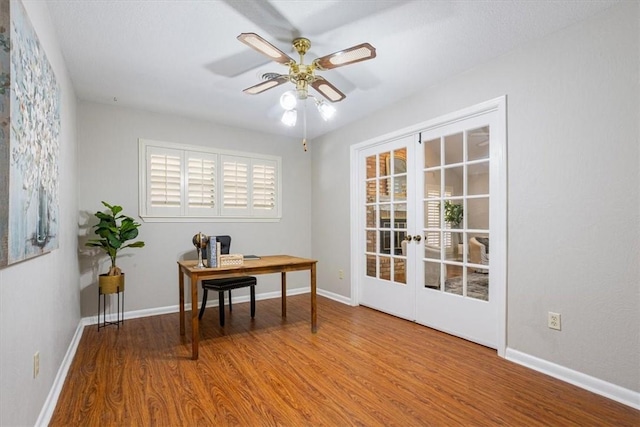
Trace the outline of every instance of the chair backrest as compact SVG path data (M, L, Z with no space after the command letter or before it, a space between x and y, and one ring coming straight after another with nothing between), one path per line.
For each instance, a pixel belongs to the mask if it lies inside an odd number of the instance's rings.
M221 242L221 254L229 254L230 252L231 237L227 235L223 235L221 236L209 236L211 237L215 237L217 242ZM202 253L203 259L207 259L208 257L208 245L207 247L203 249Z
M469 240L469 261L474 264L489 265L489 259L488 254L486 250L486 246L474 237ZM484 269L476 269L475 271L479 273L488 273L488 270Z
M229 254L230 252L231 237L227 235L222 235L218 236L215 236L217 240L217 241L221 243L221 254Z

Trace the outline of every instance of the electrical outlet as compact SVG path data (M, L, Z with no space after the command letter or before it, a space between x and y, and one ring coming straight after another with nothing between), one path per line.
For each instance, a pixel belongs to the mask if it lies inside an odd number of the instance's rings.
M549 312L548 315L548 327L552 329L559 330L561 330L561 315L558 313Z
M34 379L38 377L39 373L39 364L40 360L39 356L39 352L36 352L33 357L33 377Z
M338 272L339 279L344 279L344 272L341 268Z

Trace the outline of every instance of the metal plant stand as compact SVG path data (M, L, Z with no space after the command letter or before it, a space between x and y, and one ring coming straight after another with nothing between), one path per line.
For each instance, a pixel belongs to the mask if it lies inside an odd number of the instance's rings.
M98 304L98 330L107 326L112 325L117 326L119 330L119 325L124 323L124 288L121 292L120 287L115 288L115 292L111 292L103 293L101 287L99 287ZM113 295L114 293L117 294L117 313L115 321L106 321L106 295ZM102 311L103 320L101 324L100 317L100 304L101 300L103 305Z

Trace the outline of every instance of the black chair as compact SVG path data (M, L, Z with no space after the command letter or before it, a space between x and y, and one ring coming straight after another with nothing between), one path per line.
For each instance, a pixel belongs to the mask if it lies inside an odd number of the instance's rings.
M255 292L256 278L252 276L242 276L240 277L202 280L203 296L201 307L199 314L199 320L202 319L205 310L209 290L217 291L219 296L219 316L220 326L224 326L225 322L224 296L224 292L228 290L229 300L229 311L232 312L232 305L231 290L246 287L250 287L250 304L251 318L255 318ZM229 254L231 240L231 236L216 236L217 241L221 243L221 254Z

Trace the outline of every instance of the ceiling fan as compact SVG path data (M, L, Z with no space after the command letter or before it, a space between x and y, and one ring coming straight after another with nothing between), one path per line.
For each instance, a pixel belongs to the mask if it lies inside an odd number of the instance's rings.
M289 70L288 74L266 73L262 76L266 81L260 83L243 90L244 93L255 95L290 81L296 86L296 98L303 100L308 97L308 86L312 87L330 102L339 102L347 96L323 77L316 74L316 70L321 71L329 70L343 66L375 58L376 54L375 48L370 43L364 43L315 59L309 64L304 64L304 56L311 46L310 40L302 37L295 38L292 43L293 47L300 56L299 63L256 33L242 33L236 38L250 47L274 61L287 66Z

